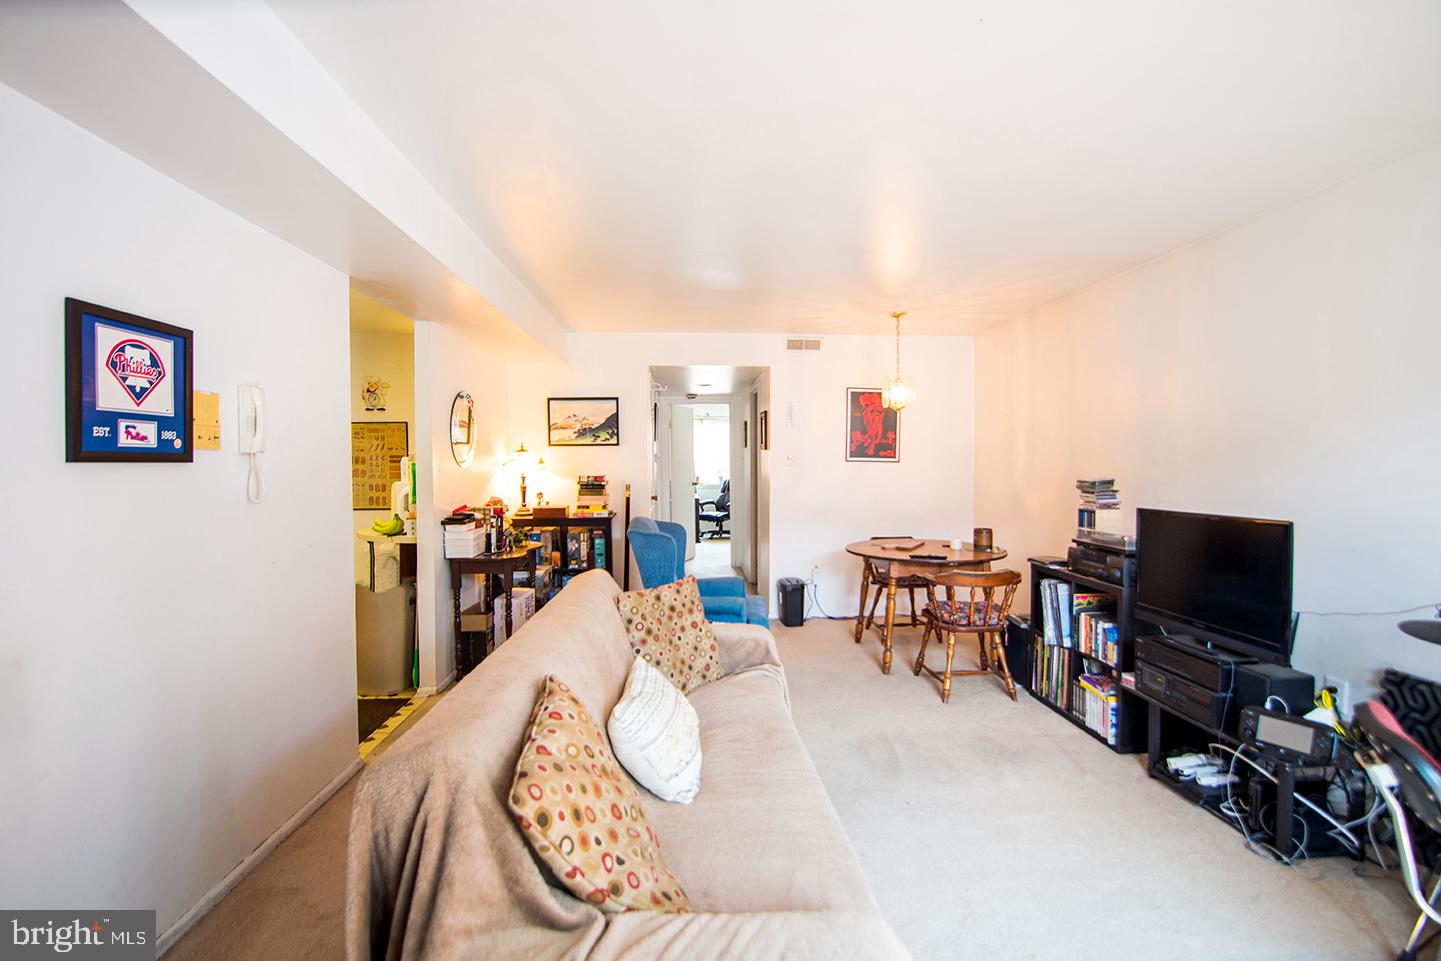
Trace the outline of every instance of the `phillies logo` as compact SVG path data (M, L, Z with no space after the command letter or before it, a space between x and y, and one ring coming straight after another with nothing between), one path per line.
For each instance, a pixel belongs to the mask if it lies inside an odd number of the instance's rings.
M106 366L128 393L138 408L167 375L158 353L144 342L134 338L120 341L111 350L106 360Z

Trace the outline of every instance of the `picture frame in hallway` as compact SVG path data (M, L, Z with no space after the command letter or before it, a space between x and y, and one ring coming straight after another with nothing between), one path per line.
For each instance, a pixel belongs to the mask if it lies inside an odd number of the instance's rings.
M66 462L192 462L194 445L193 390L193 331L73 298L65 298L66 428Z
M882 404L880 388L847 388L846 462L898 463L900 413Z
M759 413L758 434L759 449L763 451L769 450L768 414L768 410L764 410Z
M617 397L553 397L547 399L548 446L554 447L569 446L587 447L600 446L619 446L620 440Z

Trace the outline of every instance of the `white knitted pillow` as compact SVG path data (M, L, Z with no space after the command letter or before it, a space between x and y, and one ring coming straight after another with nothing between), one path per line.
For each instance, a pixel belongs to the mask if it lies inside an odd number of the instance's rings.
M684 803L691 802L699 791L702 760L698 716L686 697L663 675L638 655L632 665L622 697L611 713L607 727L614 755L636 781L663 800Z

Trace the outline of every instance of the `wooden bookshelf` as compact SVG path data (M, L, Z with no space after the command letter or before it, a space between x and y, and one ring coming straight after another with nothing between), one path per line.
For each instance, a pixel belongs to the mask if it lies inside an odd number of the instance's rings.
M602 567L614 576L615 553L613 545L612 523L616 515L612 512L579 515L573 514L563 517L536 517L529 515L512 517L512 527L524 530L543 528L551 528L557 531L561 563L555 572L558 589L570 576L595 567ZM577 564L569 555L567 540L572 531L586 531L589 536L589 548Z
M1122 685L1122 674L1134 672L1135 604L1134 578L1128 583L1116 583L1070 571L1063 563L1054 565L1033 559L1031 563L1031 638L1023 671L1017 678L1031 696L1117 753L1137 753L1146 749L1147 706L1134 692ZM1037 689L1033 670L1037 644L1044 644L1044 617L1045 599L1041 581L1049 579L1067 582L1076 590L1110 595L1116 599L1115 621L1117 626L1118 665L1105 664L1100 658L1083 655L1076 647L1048 646L1048 655L1066 660L1063 667L1068 687L1082 673L1106 674L1114 680L1117 694L1114 744L1108 743L1105 737L1087 725L1075 711L1076 705L1063 706ZM1072 616L1068 609L1063 615Z

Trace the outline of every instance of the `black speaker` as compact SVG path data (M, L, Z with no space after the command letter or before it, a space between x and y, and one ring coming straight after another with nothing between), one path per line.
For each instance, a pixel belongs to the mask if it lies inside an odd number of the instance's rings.
M1248 706L1265 707L1269 697L1278 697L1285 705L1288 713L1299 715L1305 714L1314 707L1315 681L1314 675L1272 663L1238 664L1235 668L1232 713L1238 718L1241 708Z
M805 582L795 577L778 578L777 584L779 597L780 619L783 625L790 627L803 626L805 617Z

